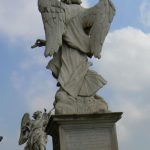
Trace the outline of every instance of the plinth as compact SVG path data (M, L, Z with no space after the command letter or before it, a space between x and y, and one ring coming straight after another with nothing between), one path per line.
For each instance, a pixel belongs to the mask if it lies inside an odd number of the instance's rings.
M122 113L120 112L118 113L106 113L98 114L68 115L52 115L50 119L46 130L47 134L52 136L53 142L53 150L118 150L118 147L115 124L121 117Z

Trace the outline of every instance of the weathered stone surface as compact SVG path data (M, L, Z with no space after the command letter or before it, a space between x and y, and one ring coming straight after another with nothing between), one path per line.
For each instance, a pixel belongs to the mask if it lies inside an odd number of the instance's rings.
M18 140L19 145L25 144L26 143L24 150L46 150L47 138L47 136L45 130L46 127L51 114L51 112L47 113L46 112L46 108L44 113L43 113L40 111L38 111L34 112L33 116L33 120L30 119L30 115L27 113L24 114L22 118L21 125L21 129L19 141Z
M100 114L72 115L55 115L50 118L46 131L48 134L52 136L53 140L53 144L54 150L118 150L117 137L116 138L115 124L121 117L122 113L102 113L104 114Z
M115 10L114 6L110 0L100 0L95 6L88 9L81 6L81 0L38 0L38 7L42 17L45 33L46 40L38 39L35 44L32 48L38 47L45 46L45 51L44 53L45 57L52 56L52 58L48 64L46 68L51 70L53 75L58 82L57 86L60 86L60 90L64 92L70 96L66 101L60 100L58 104L56 104L58 102L56 98L55 103L56 114L69 114L76 113L74 114L85 113L95 113L103 111L106 111L107 104L104 105L101 98L95 99L97 91L103 87L106 83L105 79L100 75L96 72L90 69L91 64L87 59L93 57L100 59L101 57L101 52L103 44L110 27L112 21L115 14ZM85 106L82 111L80 108L84 105L85 102ZM72 97L71 102L69 98ZM76 104L74 103L76 99ZM78 101L81 100L81 102ZM89 109L89 111L86 110Z
M97 95L89 97L83 97L77 96L79 97L75 98L67 94L66 92L62 91L58 91L56 94L55 102L54 107L55 105L55 114L59 115L62 114L62 115L67 114L87 114L100 113L109 112L107 103L103 100L103 98Z

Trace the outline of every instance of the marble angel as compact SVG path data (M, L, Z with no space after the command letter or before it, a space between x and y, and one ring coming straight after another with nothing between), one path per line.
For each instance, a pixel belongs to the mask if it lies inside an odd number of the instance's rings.
M27 113L24 114L21 123L21 129L19 141L19 145L26 143L24 150L46 150L47 139L47 135L45 131L46 127L48 123L48 121L50 117L51 113L46 113L46 109L44 113L43 113L40 111L38 111L34 112L33 117L33 121L31 118L30 120L30 115Z
M48 64L46 68L51 70L53 75L57 80L60 87L56 94L55 99L54 105L56 114L73 114L92 113L96 113L108 110L107 103L100 97L95 93L107 83L104 78L96 72L89 69L92 64L88 60L89 58L93 57L100 59L102 47L106 36L108 32L112 21L115 14L115 8L111 0L101 0L93 7L87 9L81 6L81 0L38 0L38 7L41 14L44 26L46 40L38 39L35 44L32 48L38 47L45 46L45 51L44 53L45 57L52 56L52 58Z

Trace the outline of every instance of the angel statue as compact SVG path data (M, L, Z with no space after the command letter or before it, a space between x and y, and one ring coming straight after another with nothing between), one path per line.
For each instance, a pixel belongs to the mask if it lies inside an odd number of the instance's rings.
M47 138L47 136L45 130L46 127L51 114L50 112L48 113L46 113L46 108L44 113L43 113L40 111L38 111L34 112L33 116L33 120L31 120L29 114L27 113L24 114L22 119L21 126L21 131L19 141L19 145L26 143L24 150L46 150Z
M93 64L88 61L88 58L94 57L100 59L101 57L101 52L103 43L108 32L112 21L115 14L115 8L111 0L99 0L98 4L91 8L85 8L81 6L81 0L38 0L38 7L41 14L44 26L45 32L46 40L38 39L35 44L32 48L38 47L45 46L45 51L44 53L45 57L52 56L52 58L48 64L46 68L51 70L54 77L58 82L59 89L56 94L55 99L54 105L56 114L74 114L97 113L109 110L107 104L103 99L95 93L106 84L105 79L100 75L94 71L90 70L89 67Z

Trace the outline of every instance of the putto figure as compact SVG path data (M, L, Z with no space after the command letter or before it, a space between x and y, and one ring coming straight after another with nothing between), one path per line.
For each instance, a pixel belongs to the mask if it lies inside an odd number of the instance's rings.
M46 150L47 138L47 136L45 132L45 129L47 125L48 121L50 117L50 113L46 113L46 109L43 115L41 111L36 111L33 115L33 120L31 120L29 114L27 113L25 113L22 119L21 126L21 131L19 141L19 145L26 143L24 150Z
M106 83L105 79L94 71L90 70L89 67L93 64L88 61L88 58L94 57L100 59L101 55L102 46L109 29L112 21L115 14L115 9L111 1L112 0L100 0L98 4L92 8L86 9L81 6L81 0L38 0L38 6L42 16L45 32L46 40L37 40L35 44L32 48L44 46L46 47L44 54L46 58L48 56L53 57L46 68L51 70L53 75L57 80L60 87L61 88L57 91L54 105L56 114L68 114L97 113L101 112L108 111L107 103L100 97L96 93L99 89L103 87Z

